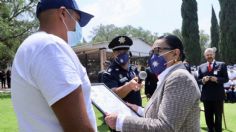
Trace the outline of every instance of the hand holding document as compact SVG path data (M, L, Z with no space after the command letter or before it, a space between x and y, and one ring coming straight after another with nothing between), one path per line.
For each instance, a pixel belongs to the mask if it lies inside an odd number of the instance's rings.
M133 110L128 107L123 100L114 93L106 86L102 83L98 83L96 84L92 84L91 91L91 96L92 102L98 109L100 111L105 115L105 113L114 113L121 114L129 116L134 116L138 117L139 115Z

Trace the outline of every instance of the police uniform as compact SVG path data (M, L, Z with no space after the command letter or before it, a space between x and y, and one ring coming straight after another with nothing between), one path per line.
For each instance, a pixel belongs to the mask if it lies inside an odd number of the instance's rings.
M113 61L106 71L103 75L103 81L105 85L112 89L113 88L117 88L124 85L126 83L133 79L136 75L132 68L128 68L128 70L123 69L116 61ZM126 36L118 36L112 40L108 46L110 49L114 50L125 49L129 49L129 48L132 44L133 43L131 39ZM122 99L126 102L127 102L141 106L142 105L141 94L140 96L140 91L131 91L127 96Z

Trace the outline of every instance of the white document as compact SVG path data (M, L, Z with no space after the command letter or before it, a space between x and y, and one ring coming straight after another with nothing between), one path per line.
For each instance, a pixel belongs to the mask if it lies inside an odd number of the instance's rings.
M103 114L108 113L116 113L123 114L127 116L134 116L138 117L139 115L134 111L127 106L123 100L119 97L111 90L104 84L102 83L93 83L91 89L91 96L92 102Z

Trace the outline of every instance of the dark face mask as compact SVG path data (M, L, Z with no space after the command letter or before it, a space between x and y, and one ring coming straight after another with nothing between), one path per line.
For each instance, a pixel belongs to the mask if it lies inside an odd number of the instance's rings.
M115 61L120 65L124 65L128 63L129 59L129 54L127 53L123 53L119 55L115 58Z
M166 69L166 63L167 63L163 56L158 55L156 54L152 54L152 55L149 60L148 62L150 67L151 71L157 76L161 73Z
M161 55L157 54L155 54L153 53L150 58L148 62L149 65L152 72L157 76L163 72L167 67L167 65L168 63L174 61L172 60L167 62L163 56L165 54L167 54L171 52L172 51L169 51Z

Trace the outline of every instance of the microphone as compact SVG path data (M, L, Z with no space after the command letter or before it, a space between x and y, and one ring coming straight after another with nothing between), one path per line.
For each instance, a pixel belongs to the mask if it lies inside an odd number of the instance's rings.
M138 83L140 83L144 80L146 79L147 75L148 74L144 71L140 71L138 77Z

